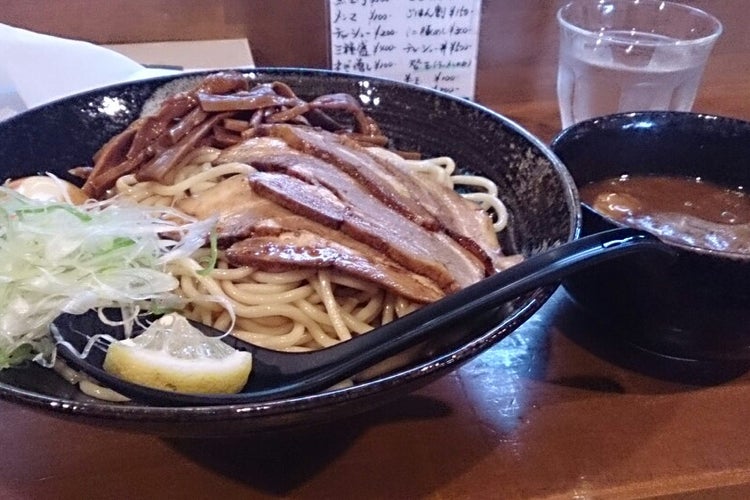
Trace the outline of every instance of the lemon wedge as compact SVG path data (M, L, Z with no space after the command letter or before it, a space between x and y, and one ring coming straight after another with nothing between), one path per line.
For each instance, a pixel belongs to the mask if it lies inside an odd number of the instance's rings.
M127 381L158 389L184 393L207 394L229 394L239 392L247 382L252 366L252 357L250 353L235 349L216 338L208 337L194 327L181 315L173 313L164 316L150 325L145 331L136 337L115 342L108 349L103 366L107 372Z

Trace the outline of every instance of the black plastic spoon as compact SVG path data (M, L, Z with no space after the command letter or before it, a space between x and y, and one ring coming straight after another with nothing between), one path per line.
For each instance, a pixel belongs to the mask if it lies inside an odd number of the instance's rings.
M102 333L122 339L122 331L101 322L96 313L60 316L51 327L59 354L70 364L93 377L108 387L132 399L152 404L173 406L196 405L215 405L253 403L314 393L325 389L385 359L427 340L439 329L502 304L536 288L557 284L564 277L597 263L634 252L651 251L672 254L674 250L650 234L632 229L616 229L578 239L529 258L514 267L494 275L370 332L329 348L307 353L285 353L258 347L228 336L223 337L230 345L253 353L253 369L248 383L241 393L229 395L184 394L153 389L124 381L109 374L102 369L105 350L92 349L85 359L71 349L71 345L80 352L91 336ZM217 331L203 325L194 324L208 335L219 335Z

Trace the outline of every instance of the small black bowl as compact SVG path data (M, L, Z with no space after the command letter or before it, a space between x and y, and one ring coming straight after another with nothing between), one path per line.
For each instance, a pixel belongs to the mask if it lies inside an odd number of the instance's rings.
M566 289L579 304L607 321L614 335L625 335L628 340L643 348L667 356L708 361L750 361L750 256L743 257L673 245L678 251L678 257L670 261L655 259L650 255L639 255L605 264L577 275L565 282ZM750 186L750 123L738 119L683 112L637 112L605 116L579 123L561 132L552 142L552 148L569 170L579 188L594 181L617 177L623 174L659 174L702 178L727 187ZM620 224L599 214L584 204L583 209L582 235L609 229Z

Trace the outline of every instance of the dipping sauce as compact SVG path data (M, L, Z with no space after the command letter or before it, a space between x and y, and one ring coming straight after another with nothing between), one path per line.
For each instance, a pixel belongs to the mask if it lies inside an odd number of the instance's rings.
M624 175L618 178L595 182L582 187L580 191L582 201L601 214L618 221L625 225L651 232L665 241L710 250L733 253L750 254L750 197L740 189L731 189L695 178L687 178L660 176L632 176Z

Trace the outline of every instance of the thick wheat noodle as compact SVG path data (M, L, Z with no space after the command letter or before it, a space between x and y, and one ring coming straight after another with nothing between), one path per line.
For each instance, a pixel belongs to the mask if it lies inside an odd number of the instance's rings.
M190 276L182 276L180 283L183 294L195 304L200 304L200 310L197 307L193 314L197 313L201 321L212 325L216 324L210 314L216 312L217 303L207 303L201 298L207 295L214 297L223 297L230 301L237 317L254 317L285 316L291 320L305 325L315 340L321 346L325 347L335 344L336 340L326 333L319 324L315 322L293 305L284 303L280 300L270 303L258 305L248 305L233 300L224 293L220 284L209 277L194 275L191 281ZM198 289L193 281L198 283L204 288L205 292ZM206 314L205 310L209 309L210 313ZM298 303L300 299L294 302Z
M293 322L302 324L310 333L319 346L326 347L336 343L336 339L328 335L321 326L306 315L295 304L299 304L299 298L292 304L284 303L280 300L266 304L254 305L244 304L235 300L225 293L221 284L209 277L182 275L180 281L181 293L193 304L192 311L187 315L192 318L216 327L227 326L223 324L218 324L214 318L215 313L221 315L222 311L217 309L217 303L207 303L202 298L209 294L215 297L219 296L227 299L238 318L252 318L282 316ZM199 289L196 284L200 285L205 291Z
M286 283L259 283L237 282L236 280L232 280L238 294L277 294L291 292L301 286L307 286L304 280ZM252 279L254 279L255 275L254 273L248 276ZM216 277L212 272L211 276Z
M409 166L412 171L421 173L428 174L438 182L444 185L451 185L451 177L455 169L455 164L451 158L447 157L439 157L422 160L402 160L396 155L392 156L388 155L392 160L405 162Z
M279 303L283 303L288 304L306 298L315 291L313 286L307 284L285 291L259 291L264 285L249 285L256 291L247 291L240 289L243 284L236 284L232 281L226 280L220 280L220 286L225 295L234 301L246 305L259 305Z
M206 300L206 296L219 297L224 297L223 292L215 281L197 276L185 275L180 276L180 288L182 295L192 303L200 306L202 310L209 311L213 313L219 313L223 310L221 305L215 301L210 301ZM196 284L202 286L200 290ZM208 323L213 325L213 320ZM202 314L201 319L206 318Z
M324 326L331 324L339 341L351 337L351 331L363 333L372 327L346 311L354 308L354 303L347 307L341 307L336 301L330 286L330 279L326 277L322 279L311 279L309 284L299 286L290 290L279 289L280 285L268 285L273 290L265 290L263 294L257 292L267 285L253 284L254 293L243 293L237 289L245 284L225 280L213 281L213 276L207 278L188 275L181 275L181 291L185 297L213 313L220 312L220 306L216 304L203 304L200 297L221 295L229 300L238 316L243 317L242 311L248 311L245 307L256 305L276 305L293 303L308 320L320 324L320 335L312 335L320 344L329 344L329 336ZM215 320L208 320L209 316L205 312L199 313L194 312L201 320L221 329L226 328L230 323L227 316L223 321ZM307 300L302 300L312 295L314 290L318 296L327 297L324 301L326 313ZM365 305L366 315L370 316L373 312L373 301L369 300ZM300 321L300 316L288 314L290 309L286 309L286 316L293 321ZM288 283L290 277L274 276ZM299 272L292 272L294 279L300 279ZM264 276L273 276L273 273L263 273ZM197 287L196 282L201 285L202 290ZM256 308L254 314L259 313Z
M246 330L252 332L260 332L265 335L283 335L289 333L296 323L292 322L287 318L276 318L278 322L277 324L273 324L267 321L264 321L265 318L259 318L255 319L251 318L239 318L237 322L237 327L241 330Z
M460 186L468 187L481 190L461 194L463 197L477 203L485 210L492 210L495 214L495 220L493 224L493 230L498 233L507 227L508 219L508 213L504 204L500 201L496 184L488 178L472 175L451 175L455 168L452 160L444 158L436 158L434 162L430 160L417 161L413 160L403 160L417 171L430 175L439 182L454 189Z
M255 270L249 267L236 268L218 267L212 270L211 275L214 279L229 280L233 280L235 281L244 279L251 275ZM219 263L225 267L226 263Z
M304 324L315 341L322 347L327 347L337 343L336 339L325 332L319 324L311 319L301 311L298 305L299 301L293 305L282 304L259 306L250 306L238 305L236 310L238 315L244 317L281 316L285 316L292 320Z
M220 278L212 273L211 276L218 279L222 279L226 281L232 281L234 287L239 294L274 294L290 292L299 287L296 283L281 283L277 284L269 283L252 283L238 282L229 278Z
M242 318L238 321L238 325L234 332L235 335L249 342L265 346L269 348L300 351L303 350L310 350L313 348L301 346L309 345L312 339L303 324L286 321L283 328L270 329L248 318Z
M272 284L285 284L292 283L308 279L315 274L315 270L303 269L298 270L288 271L283 272L273 273L262 271L257 271L252 275L257 281Z
M148 196L168 197L173 201L183 197L185 192L189 190L193 193L200 192L214 186L217 182L211 182L229 175L247 173L251 169L246 165L235 163L228 163L199 173L174 185L165 185L152 181L138 182L133 174L127 175L118 179L115 186L118 193L123 193L135 201L148 204L146 200Z
M395 309L396 309L395 305L396 299L394 295L388 294L385 299L383 305L383 310L381 314L383 324L387 323L394 320L396 316Z
M379 314L383 306L383 299L384 293L373 294L365 306L361 308L352 315L353 318L364 324L370 324Z
M310 336L305 333L305 326L300 323L293 323L289 332L278 334L271 334L255 333L252 327L241 327L236 330L234 334L243 340L270 348L280 350L289 350L296 348L295 350L300 350L299 346L309 342Z
M263 325L246 318L243 318L235 324L233 335L251 343L279 350L303 350L299 346L304 345L310 341L310 336L305 333L306 331L305 325L301 323L286 321L283 327L276 327L274 328ZM213 324L215 328L226 331L231 325L231 317L227 311L223 311Z
M299 304L302 297L309 297L313 292L313 288L308 283L290 288L290 284L294 284L315 275L314 271L291 271L284 273L254 273L262 278L280 282L276 284L247 284L224 280L213 281L214 273L208 278L191 275L181 275L181 288L185 297L201 304L200 298L206 295L217 296L221 295L231 302L234 309L241 318L244 312L250 311L247 306L269 304L274 305L294 303ZM221 329L225 329L228 323L226 316L223 321L215 320L210 320L208 315L203 312L193 311L192 316ZM320 345L331 345L331 340L322 327L311 332ZM306 321L301 320L300 314L290 314L288 308L283 310L277 310L278 314L287 316L290 321L300 321L310 327L314 320L308 317ZM269 316L273 314L267 310L261 313L256 308L251 315ZM250 287L253 293L246 293L238 289L242 287ZM213 312L217 312L216 305L209 305L209 309ZM278 342L264 342L266 346L278 345ZM199 283L205 291L198 288L195 282ZM263 332L261 328L260 334L273 332ZM224 270L218 269L219 274ZM206 308L205 304L199 307Z
M315 304L304 300L297 303L298 307L306 314L321 325L321 327L329 326L334 328L334 318L331 317L326 310L323 310ZM373 328L369 323L360 320L351 314L345 305L342 307L338 307L337 312L338 316L348 330L353 331L358 334L365 333Z
M344 275L336 274L330 276L331 282L370 294L378 293L381 289L373 283L364 281Z
M211 303L207 304L201 299L207 295L215 297L222 297L230 302L237 316L252 318L257 317L284 316L293 321L303 323L310 332L312 336L321 346L326 347L335 343L335 339L328 335L319 325L304 314L295 306L278 301L259 305L250 305L237 302L225 294L219 282L211 278L194 274L190 276L186 275L181 276L180 284L182 293L194 303L200 304L200 309L209 309L214 313L216 304ZM202 311L195 308L200 320L213 325L215 321ZM200 290L194 285L197 281L205 291ZM295 303L299 302L298 298Z
M331 285L328 271L322 270L317 274L317 279L312 282L312 286L320 297L330 319L334 330L339 340L349 340L352 336L350 331L343 318L341 309L335 299Z

